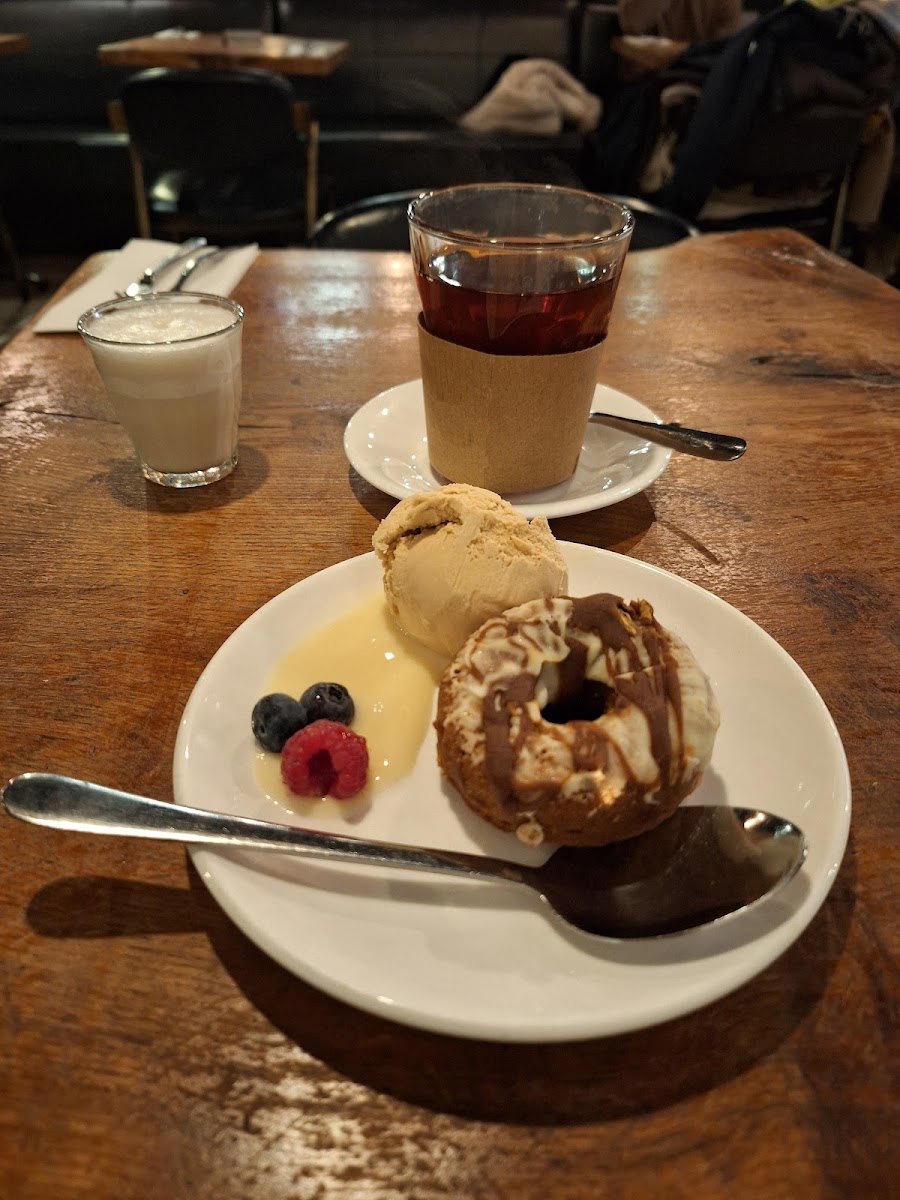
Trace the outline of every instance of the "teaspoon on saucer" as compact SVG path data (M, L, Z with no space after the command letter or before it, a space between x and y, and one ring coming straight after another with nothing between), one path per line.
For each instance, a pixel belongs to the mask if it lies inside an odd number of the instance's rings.
M32 773L13 778L2 791L6 812L24 821L77 832L145 837L234 849L273 850L340 862L352 862L506 882L534 889L562 920L582 932L613 940L668 936L719 921L750 906L795 876L808 851L804 833L789 821L764 812L720 806L683 807L656 829L627 841L600 848L558 848L542 867L531 867L479 855L362 840L166 803L62 776Z
M680 452L704 458L722 461L730 461L741 457L747 448L746 440L738 437L688 428L675 423L660 423L599 412L590 412L589 422L605 425Z

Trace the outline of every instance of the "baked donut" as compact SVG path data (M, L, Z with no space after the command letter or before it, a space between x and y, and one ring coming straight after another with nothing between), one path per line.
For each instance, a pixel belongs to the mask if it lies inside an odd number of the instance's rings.
M619 596L603 593L580 598L561 597L531 601L488 620L469 639L445 671L439 685L436 723L439 766L471 809L497 828L515 832L525 843L598 846L634 836L661 824L697 785L711 755L720 716L710 683L684 642L658 624L646 599L627 603Z

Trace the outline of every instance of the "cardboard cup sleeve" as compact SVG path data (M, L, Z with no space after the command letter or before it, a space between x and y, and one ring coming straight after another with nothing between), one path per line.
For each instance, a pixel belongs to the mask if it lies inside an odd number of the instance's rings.
M432 468L448 480L480 486L499 493L517 493L554 486L572 476L578 462L599 371L603 344L566 354L509 356L490 354L462 347L427 332L419 315L419 336L424 406L429 457Z

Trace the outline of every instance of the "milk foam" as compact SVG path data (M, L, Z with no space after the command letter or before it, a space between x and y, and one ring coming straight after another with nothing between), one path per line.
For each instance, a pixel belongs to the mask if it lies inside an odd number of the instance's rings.
M104 314L87 332L102 339L126 344L149 343L175 343L211 334L225 329L235 322L234 313L213 306L194 302L169 303L159 306L136 303L133 310L122 309Z

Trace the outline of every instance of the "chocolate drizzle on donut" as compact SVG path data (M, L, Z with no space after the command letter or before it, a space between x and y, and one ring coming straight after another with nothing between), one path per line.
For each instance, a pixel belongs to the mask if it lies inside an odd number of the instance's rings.
M603 593L573 600L570 626L599 635L609 663L613 655L624 654L630 665L629 671L610 670L615 682L616 698L613 706L622 707L633 703L645 713L649 728L652 753L662 777L668 782L672 774L673 749L669 723L669 704L676 717L680 745L683 722L681 691L676 664L671 653L669 638L654 618L651 606L645 601L626 603L615 595ZM635 626L641 628L642 642L650 661L648 666L641 665L634 636Z
M517 739L510 736L511 715L516 709L523 710L525 705L534 698L536 681L532 676L522 673L502 687L495 684L488 691L483 704L483 711L486 763L489 774L498 788L502 802L512 798L508 786L513 774L516 758L527 730L520 729Z
M439 763L471 808L500 828L513 830L532 844L543 839L571 845L599 845L635 835L658 824L694 789L709 759L719 715L708 680L684 644L657 623L649 602L602 593L582 598L558 597L524 604L484 623L446 670L439 689L436 725Z
M669 725L670 704L681 729L681 696L676 666L669 651L669 639L654 618L651 606L645 601L627 603L613 594L603 593L572 599L565 641L569 652L556 667L557 681L553 702L560 703L579 692L585 682L587 647L572 631L578 631L599 637L613 682L610 710L636 705L647 718L652 755L658 767L660 780L668 783L677 771ZM519 803L510 786L520 749L538 725L525 706L535 698L537 677L525 671L489 684L483 703L486 768L502 804ZM569 743L575 769L582 771L606 767L609 748L590 720L576 718L566 722L574 736ZM638 628L649 662L642 664L635 635ZM628 774L635 778L627 762L623 763ZM518 720L513 732L513 716Z

